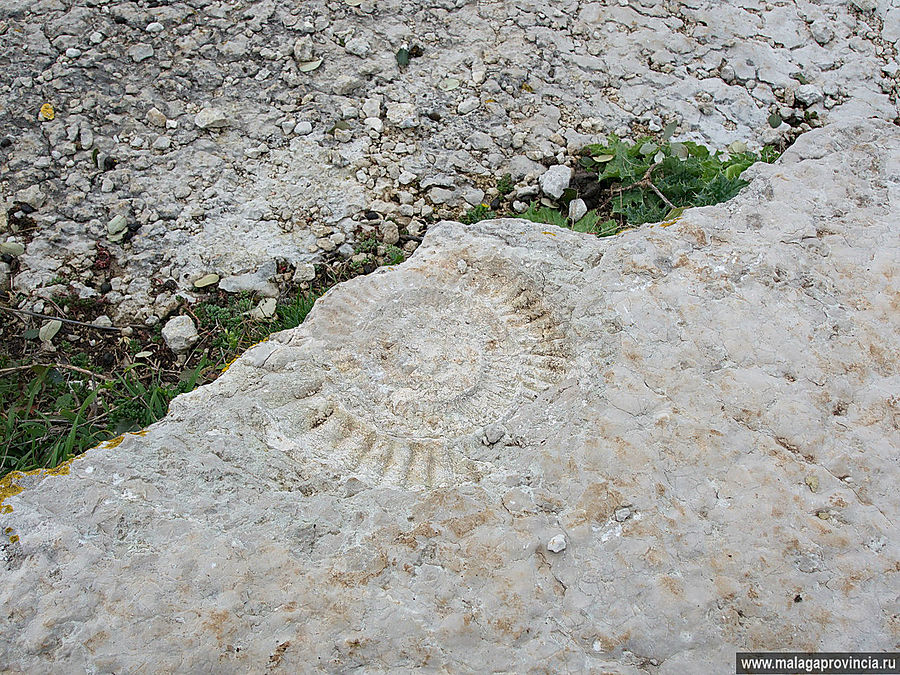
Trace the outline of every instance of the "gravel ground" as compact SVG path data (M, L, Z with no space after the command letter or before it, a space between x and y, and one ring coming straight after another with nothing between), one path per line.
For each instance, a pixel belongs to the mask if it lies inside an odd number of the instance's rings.
M899 9L896 2L868 0L805 2L621 0L603 2L347 0L343 2L139 2L5 1L0 9L0 183L1 286L11 290L7 303L38 312L52 310L46 300L63 292L103 300L114 322L155 324L173 312L179 295L191 302L208 290L193 287L197 278L216 273L220 289L275 295L287 285L310 281L322 256L352 256L354 241L369 231L412 252L416 236L437 218L452 217L495 196L498 177L511 172L519 195L534 194L539 174L555 164L574 165L579 149L613 131L629 138L677 122L675 139L700 141L720 149L735 141L783 144L820 123L847 117L897 119Z

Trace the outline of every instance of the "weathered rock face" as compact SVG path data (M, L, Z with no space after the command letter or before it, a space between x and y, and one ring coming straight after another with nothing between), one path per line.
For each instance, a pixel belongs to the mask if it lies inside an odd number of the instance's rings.
M176 399L169 417L144 433L96 449L73 461L66 476L20 478L26 490L5 500L2 517L4 574L0 594L0 662L13 671L55 672L379 670L415 666L449 670L608 669L625 673L717 672L732 667L735 649L891 649L897 644L898 402L900 133L893 124L867 122L809 132L776 165L755 167L753 184L729 204L690 211L669 227L649 226L606 240L518 220L438 225L409 263L339 286L326 295L303 326L252 348L218 382Z

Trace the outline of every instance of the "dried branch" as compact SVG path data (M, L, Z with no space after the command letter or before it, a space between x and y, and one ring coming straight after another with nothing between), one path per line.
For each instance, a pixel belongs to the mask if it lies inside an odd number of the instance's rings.
M117 331L121 332L124 328L111 326L101 326L72 319L38 313L27 310L0 305L0 310L4 310L9 312L18 313L37 318L51 320L57 320L62 322L100 330Z

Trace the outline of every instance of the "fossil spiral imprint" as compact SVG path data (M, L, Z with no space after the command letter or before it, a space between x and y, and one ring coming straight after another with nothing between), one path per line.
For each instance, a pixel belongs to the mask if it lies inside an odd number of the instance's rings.
M302 431L311 446L328 453L327 460L387 484L436 486L477 479L488 470L480 441L483 429L562 379L572 353L564 328L529 282L495 264L467 274L411 275L402 270L376 277L327 297L318 311L316 330L328 332L326 365L302 395Z

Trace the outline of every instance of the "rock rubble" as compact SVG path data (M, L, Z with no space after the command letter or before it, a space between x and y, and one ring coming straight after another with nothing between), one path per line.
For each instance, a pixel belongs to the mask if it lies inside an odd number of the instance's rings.
M351 241L372 227L362 214L379 203L378 221L391 221L401 230L460 214L481 190L490 202L498 178L509 171L527 189L547 166L573 164L578 149L612 131L628 137L677 123L676 138L696 140L721 148L736 140L758 145L787 139L826 120L897 117L899 11L886 2L671 2L667 0L492 4L458 1L425 5L409 0L286 3L190 1L168 3L110 3L6 2L0 10L0 52L3 141L0 145L0 197L8 211L21 203L33 205L35 227L24 233L5 228L0 237L27 246L3 281L25 296L22 306L50 293L52 279L67 278L96 291L116 274L115 290L101 294L122 322L164 315L172 296L157 289L171 280L188 301L194 297L191 280L212 272L224 276L257 271L276 261L295 268L322 259L334 233ZM111 241L105 224L117 214L128 218L134 229ZM98 245L107 246L115 262L104 275L91 269ZM768 126L775 113L786 122Z

